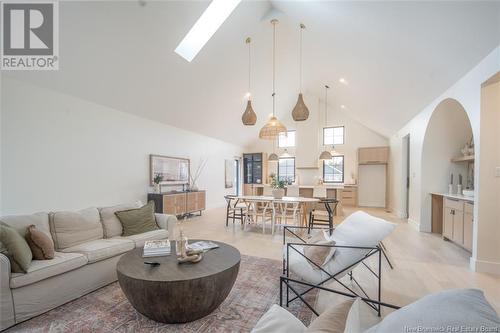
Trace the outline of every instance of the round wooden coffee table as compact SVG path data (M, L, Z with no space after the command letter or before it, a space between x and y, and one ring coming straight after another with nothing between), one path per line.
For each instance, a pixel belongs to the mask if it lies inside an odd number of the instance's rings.
M225 300L232 288L238 274L241 256L237 249L225 243L215 242L220 246L205 253L202 261L196 263L178 264L175 252L175 245L172 241L172 254L168 256L146 258L142 258L142 248L135 249L121 257L117 265L118 280L122 290L135 309L142 314L156 321L167 323L184 323L199 319L211 313ZM161 265L154 267L144 264L144 261L157 261ZM192 239L190 243L197 241Z

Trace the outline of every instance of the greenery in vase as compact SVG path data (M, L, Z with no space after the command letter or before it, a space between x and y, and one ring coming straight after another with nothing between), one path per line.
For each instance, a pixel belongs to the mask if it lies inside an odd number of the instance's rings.
M158 173L157 175L156 173L153 179L153 182L156 184L160 184L163 180L164 179L163 175Z
M283 180L279 180L274 173L270 175L271 182L270 184L272 188L277 189L284 189L287 183L287 182Z

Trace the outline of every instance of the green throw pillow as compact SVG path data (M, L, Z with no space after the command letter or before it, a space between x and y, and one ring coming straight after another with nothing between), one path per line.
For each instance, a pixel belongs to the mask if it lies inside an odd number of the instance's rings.
M123 230L122 236L129 236L159 229L156 223L155 216L155 209L154 202L150 201L149 203L140 208L136 209L132 209L121 211L114 212L122 224Z
M27 242L24 237L19 234L16 230L4 222L0 222L0 241L6 249L7 253L5 253L9 259L11 263L11 271L15 273L25 273L29 267L31 263L32 259L32 253L30 248Z

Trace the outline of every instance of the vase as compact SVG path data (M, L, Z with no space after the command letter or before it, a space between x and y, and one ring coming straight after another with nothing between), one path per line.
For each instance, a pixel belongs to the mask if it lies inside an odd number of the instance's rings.
M457 186L457 193L458 195L462 195L462 185L460 184L458 185Z
M161 193L161 189L160 184L155 183L154 186L154 192L157 193Z
M285 192L285 190L280 188L276 189L274 189L272 190L272 194L275 199L280 199L284 196Z
M448 189L448 194L451 195L453 194L453 185L451 184L449 184Z

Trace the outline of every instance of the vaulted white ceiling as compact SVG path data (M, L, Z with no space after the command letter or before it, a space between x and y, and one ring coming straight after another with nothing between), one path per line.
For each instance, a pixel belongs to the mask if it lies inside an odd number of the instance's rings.
M346 104L348 114L370 128L386 136L395 132L437 96L461 77L500 43L500 2L459 1L447 2L378 2L248 1L242 2L192 62L188 63L173 51L210 2L179 1L147 2L144 7L133 1L112 1L108 2L60 2L60 70L52 72L10 72L5 75L83 98L103 105L242 145L248 145L257 138L259 130L271 112L271 63L272 30L269 21L269 13L279 13L277 68L277 116L287 124L292 124L290 112L296 101L298 89L298 24L302 22L308 27L304 33L304 92L312 113L317 111L317 99L323 96L325 83L331 85L330 108L335 109ZM248 36L253 37L252 91L254 107L258 115L257 126L243 127L240 118L245 106L244 96L247 90L247 50L244 40ZM347 78L349 85L343 85L337 81L340 77Z

